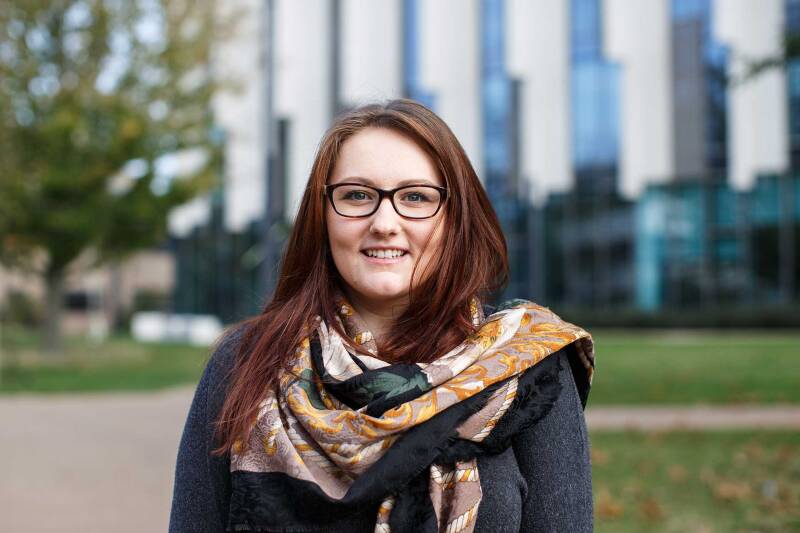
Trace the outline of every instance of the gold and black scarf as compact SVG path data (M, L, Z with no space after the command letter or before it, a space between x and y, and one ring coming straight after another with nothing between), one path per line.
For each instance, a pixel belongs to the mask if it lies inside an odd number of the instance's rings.
M231 454L231 498L229 529L235 531L328 531L354 513L374 508L375 532L472 532L482 496L476 457L508 449L514 435L536 423L549 411L560 392L557 363L550 355L566 349L581 400L585 406L595 363L591 336L580 328L565 322L549 310L525 300L513 300L486 317L477 300L472 300L473 321L479 329L459 346L429 364L390 364L378 358L374 339L349 304L340 297L338 318L350 338L377 357L349 353L339 334L318 319L313 334L297 348L291 372L284 375L277 390L267 390L247 445L236 445Z

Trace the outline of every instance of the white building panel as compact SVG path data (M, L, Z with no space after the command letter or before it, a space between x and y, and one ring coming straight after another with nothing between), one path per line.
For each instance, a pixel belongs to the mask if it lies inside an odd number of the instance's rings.
M670 2L666 0L606 0L603 14L605 55L621 65L620 99L621 103L620 131L621 143L619 189L624 196L636 197L647 184L665 182L674 175L672 76L670 25Z
M464 148L481 180L483 167L480 78L479 2L475 0L420 0L420 48L421 80L426 89L434 92L436 113L448 124Z
M332 114L331 101L330 58L332 3L315 0L276 0L275 5L275 41L276 45L274 70L275 82L275 117L289 119L287 170L288 176L286 206L287 217L294 218L304 191L320 139L330 124Z
M781 69L774 68L756 77L730 85L728 95L728 141L729 177L734 188L744 190L752 188L759 173L780 173L786 171L789 165L787 92L785 74ZM740 80L751 62L766 58L779 57L782 53L784 2L780 0L715 0L713 5L714 25L713 32L718 39L730 47L728 73L733 79Z
M402 0L342 0L341 7L341 98L345 105L354 106L401 97L403 93L402 64Z
M255 0L233 0L218 4L223 17L236 12L236 31L226 40L220 41L215 52L215 67L223 83L230 83L230 88L219 93L214 99L213 106L216 121L226 134L224 181L225 198L224 221L226 229L236 232L242 231L253 221L261 218L264 212L265 198L266 130L264 93L266 80L263 58L266 44L263 1Z
M510 75L522 81L521 106L522 110L521 163L523 177L528 180L534 201L542 201L549 192L569 190L573 183L570 122L570 88L569 3L562 0L509 0L506 9L507 47L507 63Z

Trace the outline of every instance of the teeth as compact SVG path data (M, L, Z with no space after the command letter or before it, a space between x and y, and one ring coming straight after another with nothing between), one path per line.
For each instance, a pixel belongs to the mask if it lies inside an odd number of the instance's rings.
M391 258L398 257L405 254L405 252L401 250L374 250L370 249L365 251L366 254L371 257L382 258Z

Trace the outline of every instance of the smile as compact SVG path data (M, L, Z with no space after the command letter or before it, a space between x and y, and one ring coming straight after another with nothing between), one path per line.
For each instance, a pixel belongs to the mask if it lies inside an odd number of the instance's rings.
M399 249L366 249L361 252L370 257L379 258L395 258L403 256L407 253L405 250Z

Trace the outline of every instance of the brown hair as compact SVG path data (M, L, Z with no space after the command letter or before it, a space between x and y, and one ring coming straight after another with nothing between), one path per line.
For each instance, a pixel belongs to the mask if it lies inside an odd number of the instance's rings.
M433 258L426 270L437 274L428 276L410 291L408 309L396 321L389 335L379 346L381 357L388 360L408 362L430 361L461 343L475 329L471 322L470 301L473 296L483 297L505 285L508 278L507 246L495 213L483 188L461 145L446 124L425 106L410 100L402 99L357 108L339 117L326 133L321 141L286 249L274 294L261 313L235 326L243 331L235 362L229 376L229 385L217 425L217 435L221 443L216 454L228 452L237 440L247 442L248 433L265 390L276 385L280 373L285 369L296 347L308 333L308 325L317 314L347 342L347 336L337 323L333 293L341 282L330 252L325 221L324 188L333 171L341 146L350 136L367 127L389 128L410 138L430 155L448 188L443 239L447 244L445 251ZM359 346L349 343L351 349L365 353Z

